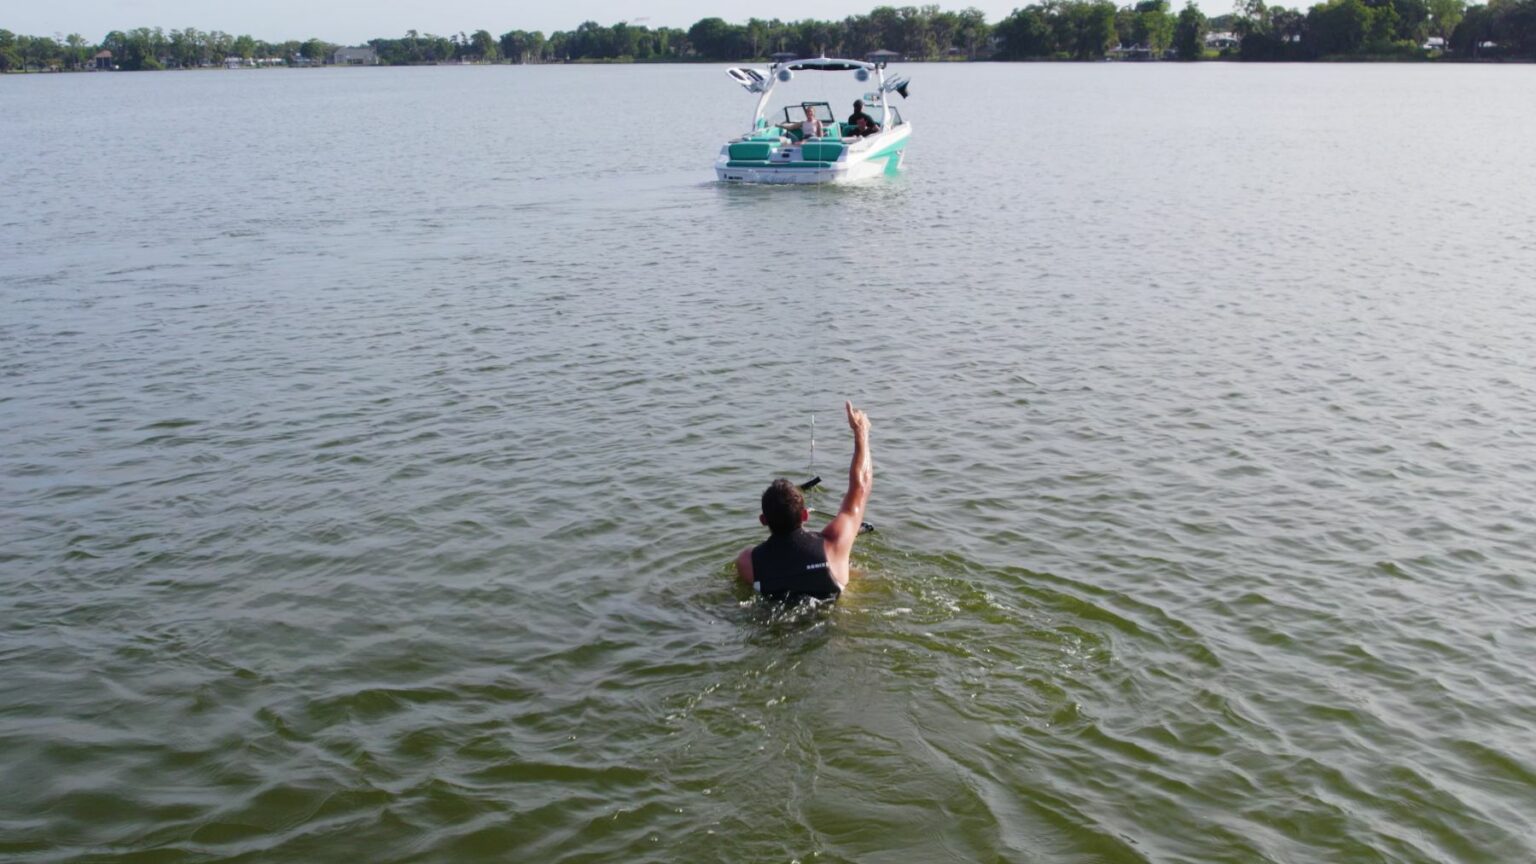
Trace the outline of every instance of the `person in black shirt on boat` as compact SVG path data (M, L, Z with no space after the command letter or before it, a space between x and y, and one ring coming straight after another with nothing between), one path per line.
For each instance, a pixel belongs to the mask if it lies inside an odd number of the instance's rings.
M854 539L858 535L874 476L868 442L869 422L866 414L845 401L845 412L854 437L854 450L849 475L849 485L837 516L817 534L805 530L803 526L810 516L798 485L780 477L763 494L760 521L770 529L770 538L762 544L742 550L735 561L740 579L766 597L793 601L808 597L823 600L836 598L847 585L850 575L849 559Z
M861 99L853 102L854 112L848 119L848 124L854 127L853 134L859 136L874 134L880 131L880 126L864 110L864 104Z

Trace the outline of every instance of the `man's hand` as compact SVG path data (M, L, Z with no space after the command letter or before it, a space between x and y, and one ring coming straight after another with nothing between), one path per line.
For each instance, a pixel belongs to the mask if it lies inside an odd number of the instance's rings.
M849 426L854 435L854 451L850 469L850 485L848 495L844 503L845 512L850 501L856 502L855 511L861 511L873 478L872 466L869 453L868 439L870 423L865 412L853 407L851 401L844 401Z
M857 437L867 437L870 426L869 421L864 411L854 408L850 401L845 401L845 409L849 426Z

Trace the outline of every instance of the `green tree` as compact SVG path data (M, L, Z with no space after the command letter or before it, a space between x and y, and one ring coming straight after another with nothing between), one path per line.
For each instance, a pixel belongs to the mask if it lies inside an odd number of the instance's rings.
M157 29L137 28L130 31L111 31L103 40L103 47L112 52L114 63L124 70L135 71L159 69L163 67L158 59L162 52L160 43L164 41L163 33Z
M486 62L494 62L499 59L498 42L488 31L482 29L474 32L470 37L470 48L472 55Z
M561 31L551 33L545 43L542 57L546 60L563 60L569 58L569 33Z
M765 51L769 44L770 30L768 22L754 17L749 20L744 30L748 57L753 58L761 57L770 52Z
M234 38L227 33L215 30L207 32L204 37L204 50L206 59L209 63L216 64L222 63L225 58L232 55Z
M931 28L932 15L938 10L936 6L912 7L899 7L897 14L899 22L899 51L909 58L920 59L934 56L935 46Z
M11 31L0 28L0 72L12 71L21 68L22 60L18 48L17 36Z
M527 37L529 55L533 62L541 62L550 56L549 41L542 32L537 30L528 32Z
M1116 7L1108 0L1096 0L1090 3L1073 3L1067 6L1072 30L1071 50L1074 58L1084 60L1102 58L1117 41L1115 23Z
M1469 58L1475 58L1481 55L1481 43L1490 40L1495 28L1495 15L1486 5L1474 5L1466 8L1462 18L1451 37L1451 48L1458 55Z
M1464 0L1428 0L1427 6L1430 17L1430 32L1448 41L1464 16L1466 7Z
M1147 47L1154 56L1159 56L1170 47L1172 43L1175 21L1169 10L1166 0L1144 0L1135 6L1135 19L1133 31L1133 41Z
M622 57L633 58L639 54L639 47L645 28L630 27L627 23L621 22L614 25L609 31L609 44L601 56L608 58L615 58Z
M1501 37L1513 53L1530 58L1536 56L1536 0L1513 0L1513 2L1500 3L1501 9L1500 31Z
M1201 59L1204 53L1204 41L1208 31L1208 20L1195 3L1191 2L1179 13L1173 35L1173 44L1179 59L1183 61L1189 61Z
M454 43L450 38L428 33L422 41L422 61L430 63L440 63L452 60L456 55Z
M1410 42L1415 46L1421 45L1430 33L1430 14L1427 0L1391 0L1391 4L1396 16L1395 30L1393 36L1396 40Z
M21 36L17 38L17 47L22 59L22 67L41 70L51 69L62 65L62 46L52 38L46 37Z
M686 48L687 41L686 33L675 28L664 28L658 28L653 37L656 56L674 59L681 57Z
M528 62L531 49L529 35L526 31L515 30L502 34L499 40L499 47L501 55L509 62L515 64L523 64Z
M846 43L848 52L858 56L885 47L881 23L869 15L863 16L849 16L840 23L839 29L842 40ZM808 38L815 31L827 32L830 39L830 31L822 26L822 22L811 22L800 25L801 38Z
M1486 6L1473 6L1468 8L1461 23L1453 33L1452 41L1458 54L1469 57L1499 56L1536 58L1536 0L1491 0Z
M1401 23L1399 13L1391 0L1362 0L1370 14L1367 26L1366 43L1377 53L1388 51Z
M984 13L974 7L969 7L958 14L957 39L964 48L968 59L977 59L988 42L992 28L986 22Z
M1312 7L1307 14L1306 29L1306 39L1309 53L1315 57L1350 54L1358 51L1365 43L1372 25L1372 11L1359 0L1330 0L1325 4L1320 4Z
M843 49L849 45L849 29L846 22L833 22L812 19L801 23L798 34L797 45L801 56L812 57L845 53ZM853 48L847 53L862 54L875 48ZM872 41L868 44L876 44Z
M1276 8L1271 10L1270 15L1271 26L1275 37L1285 48L1289 56L1304 37L1307 22L1305 14L1295 9Z
M867 51L880 49L899 50L904 40L904 25L900 14L895 8L888 6L878 6L871 11L867 17L868 25L867 32L870 38L870 47L863 49Z
M1004 60L1019 60L1052 56L1056 49L1053 29L1049 18L1041 7L1030 6L1022 9L1016 9L995 26L995 32L1001 41L999 54Z
M577 59L585 58L596 59L614 56L613 47L613 33L611 29L594 21L585 21L572 33L569 45L570 56Z
M324 64L334 53L336 46L319 38L311 38L302 43L300 53L303 58L313 64Z
M938 57L948 57L952 49L956 47L956 39L960 24L960 16L953 12L937 11L937 7L931 7L935 10L930 20L930 31Z
M1135 10L1130 7L1122 7L1116 11L1115 22L1116 35L1120 46L1128 48L1137 44L1136 32L1137 14Z
M688 39L696 51L708 60L727 60L740 59L744 52L745 33L743 28L729 24L716 16L697 21L688 31Z
M83 69L91 54L89 43L79 33L71 33L65 39L65 52L67 65L73 69Z
M197 52L198 48L197 39L198 35L196 30L188 28L183 30L171 30L168 35L168 60L177 67L184 68L196 67L198 61Z
M1238 0L1234 13L1233 31L1241 38L1251 33L1268 33L1272 30L1271 11L1263 0Z

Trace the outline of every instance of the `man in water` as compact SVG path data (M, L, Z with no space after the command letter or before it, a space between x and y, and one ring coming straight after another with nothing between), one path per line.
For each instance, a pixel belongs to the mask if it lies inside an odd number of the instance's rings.
M854 113L849 117L848 124L854 127L854 134L861 136L873 134L880 131L880 126L864 110L864 104L861 99L853 103Z
M836 598L849 581L849 560L872 484L873 474L868 442L869 422L864 412L845 402L848 423L854 437L854 450L849 473L849 485L837 516L818 533L811 533L802 527L810 516L799 487L785 478L776 479L763 494L760 521L771 531L768 541L742 551L735 561L740 578L765 597L795 601L805 596L821 600Z

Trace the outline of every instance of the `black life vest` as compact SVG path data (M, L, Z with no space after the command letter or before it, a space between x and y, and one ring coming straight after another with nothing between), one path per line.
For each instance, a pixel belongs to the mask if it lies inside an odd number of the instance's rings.
M768 540L754 548L751 553L754 587L762 596L779 600L797 600L808 596L822 601L840 595L840 588L830 574L823 537L800 528L793 532L770 536Z

